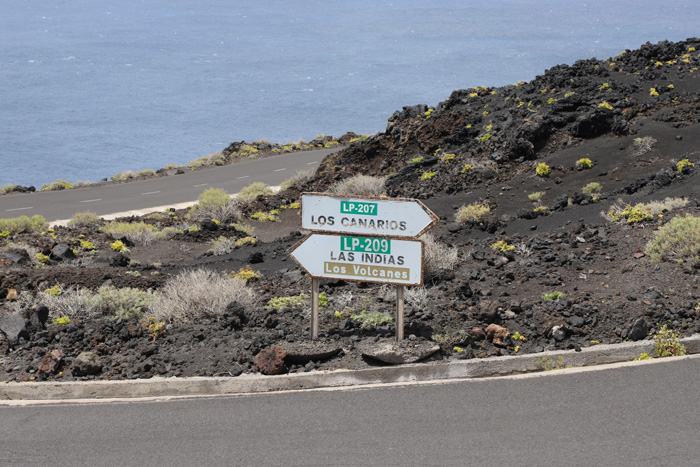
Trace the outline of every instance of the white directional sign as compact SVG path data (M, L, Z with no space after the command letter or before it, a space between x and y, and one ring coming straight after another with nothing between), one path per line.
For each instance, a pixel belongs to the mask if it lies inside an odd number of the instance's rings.
M385 199L374 197L352 197L320 193L302 193L301 198L301 207L302 229L320 232L350 233L364 235L381 235L410 238L419 236L438 223L438 217L418 200L397 198Z
M313 233L306 237L294 246L290 256L313 278L328 278L417 286L422 285L423 279L422 263L423 243L419 240L402 240L393 238L322 234Z

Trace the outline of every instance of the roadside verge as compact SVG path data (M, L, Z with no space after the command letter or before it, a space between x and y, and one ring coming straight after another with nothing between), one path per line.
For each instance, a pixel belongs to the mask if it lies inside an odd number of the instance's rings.
M207 396L244 394L345 387L358 387L375 384L404 383L505 376L537 372L549 368L560 368L583 367L632 361L642 353L654 354L654 342L649 340L619 344L601 345L585 348L578 352L570 350L511 356L429 363L355 370L316 371L307 373L281 375L277 376L245 375L233 378L225 377L159 378L142 380L8 383L0 384L0 405L8 405L10 401L55 401ZM700 353L700 334L678 340L684 344L688 355Z

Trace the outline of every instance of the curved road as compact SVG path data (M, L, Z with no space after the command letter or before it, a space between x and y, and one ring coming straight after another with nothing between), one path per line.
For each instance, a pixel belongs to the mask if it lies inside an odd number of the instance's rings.
M380 387L351 390L326 390L164 401L0 407L1 466L85 465L96 466L128 465L151 466L205 465L210 466L522 466L696 466L700 457L700 355L686 358L647 361L609 369L582 372L577 369L554 371L521 377Z
M41 215L50 221L70 218L77 212L92 211L99 215L104 215L139 209L144 209L195 201L201 192L210 187L218 187L231 194L236 193L252 182L260 181L272 186L278 185L284 180L293 176L299 171L314 170L325 156L339 150L338 148L298 152L259 159L253 159L235 164L196 171L183 174L125 183L117 183L104 186L61 191L28 193L0 196L0 218Z

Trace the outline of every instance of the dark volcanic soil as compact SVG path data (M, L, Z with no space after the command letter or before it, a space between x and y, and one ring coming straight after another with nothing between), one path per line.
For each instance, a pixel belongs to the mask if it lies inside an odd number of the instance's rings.
M267 311L264 307L273 297L309 294L310 281L285 253L301 237L297 210L282 210L275 223L253 221L258 242L221 256L207 255L212 240L222 235L240 239L244 234L231 228L177 234L173 239L131 248L129 266L120 265L109 246L113 239L98 231L98 225L0 238L0 246L24 243L41 251L62 243L78 248L81 235L93 242L99 253L69 265L58 260L42 267L19 265L6 258L0 277L0 327L8 336L0 341L0 381L144 378L155 376L232 375L270 369L270 363L255 358L262 350L280 347L286 351L284 371L354 368L408 361L509 355L647 339L665 323L685 336L700 331L698 270L670 262L652 263L643 250L658 228L678 214L700 215L700 169L677 170L676 164L684 158L697 164L700 145L700 39L677 43L648 44L605 61L592 59L553 68L531 82L499 88L459 89L432 110L425 105L406 108L390 117L386 131L328 157L309 183L252 203L244 209L248 215L298 201L300 191L324 191L331 183L359 174L388 176L388 195L419 198L441 218L431 234L460 255L456 267L427 277L423 297L415 297L406 304L405 341L393 347L393 324L362 326L348 319L347 299L365 296L364 308L392 314L394 305L392 288L339 281L320 282L330 302L322 311L320 340L309 341L309 306ZM37 294L56 285L94 289L104 285L159 290L169 278L187 269L204 267L225 273L235 272L248 265L261 276L249 284L257 294L256 304L242 312L234 305L221 318L193 323L168 323L165 334L152 338L146 318L73 320L68 325L52 324L53 311L45 326L30 299L18 316L13 291ZM642 223L612 222L601 216L613 206L661 201L668 197L683 198L686 206L658 212ZM480 221L458 224L454 216L460 206L477 202L487 204L491 211ZM582 195L584 185L600 182L601 192L595 196ZM147 221L161 228L174 224L173 215ZM79 353L93 352L99 362L90 369ZM490 248L499 239L517 248L503 252ZM540 162L552 167L547 178L535 174ZM575 163L584 157L593 161L590 169L578 169ZM554 291L565 295L556 301L542 298ZM542 191L538 205L527 196Z

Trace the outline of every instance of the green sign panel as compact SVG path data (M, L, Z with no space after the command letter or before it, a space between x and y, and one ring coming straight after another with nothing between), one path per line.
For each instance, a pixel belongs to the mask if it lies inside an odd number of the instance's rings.
M341 251L348 251L366 253L391 254L391 239L383 238L359 237L341 236Z
M349 214L370 215L377 216L377 203L366 202L350 201L341 201L341 208L340 212L344 214Z

